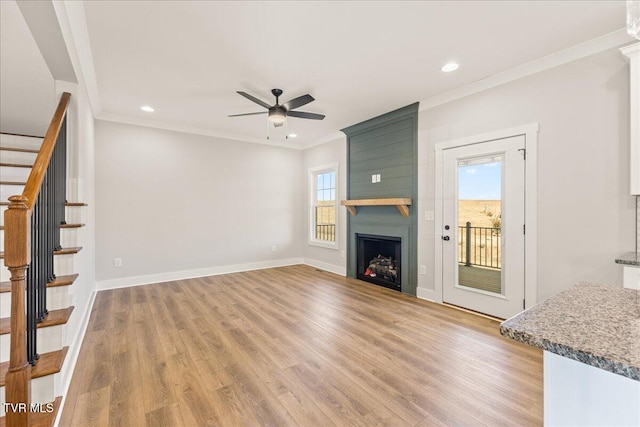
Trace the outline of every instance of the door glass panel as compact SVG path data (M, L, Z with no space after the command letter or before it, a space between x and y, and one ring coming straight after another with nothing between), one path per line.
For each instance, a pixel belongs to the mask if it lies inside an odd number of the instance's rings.
M467 159L458 161L458 266L458 285L499 294L503 294L502 277L502 187L503 155Z

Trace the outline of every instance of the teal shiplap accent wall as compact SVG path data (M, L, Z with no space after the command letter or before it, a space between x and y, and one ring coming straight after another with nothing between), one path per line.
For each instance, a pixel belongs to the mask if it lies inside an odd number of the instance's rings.
M409 217L402 217L394 206L366 206L357 208L357 216L348 215L347 234L347 276L356 278L356 234L374 234L401 237L402 241L401 289L403 293L415 295L417 283L417 215L415 211L417 204L417 136L418 102L341 130L347 135L347 199L367 199L407 197L413 200ZM380 174L381 180L377 183L372 183L373 174Z

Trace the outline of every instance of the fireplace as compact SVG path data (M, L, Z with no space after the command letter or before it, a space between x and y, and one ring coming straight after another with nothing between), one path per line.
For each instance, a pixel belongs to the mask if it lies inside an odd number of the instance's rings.
M356 233L357 278L368 282L394 290L401 291L401 237L396 237L364 234Z

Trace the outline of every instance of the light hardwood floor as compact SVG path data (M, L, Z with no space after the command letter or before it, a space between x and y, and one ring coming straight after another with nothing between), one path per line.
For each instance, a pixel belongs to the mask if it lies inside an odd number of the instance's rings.
M497 322L305 266L294 266L98 292L61 419L60 426L262 426L378 426L515 426L542 425L542 352L499 336Z

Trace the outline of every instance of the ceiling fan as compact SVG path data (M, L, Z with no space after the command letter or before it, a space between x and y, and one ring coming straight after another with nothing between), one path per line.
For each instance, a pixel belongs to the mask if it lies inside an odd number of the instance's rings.
M292 117L316 120L321 120L326 117L320 114L296 111L291 111L314 101L314 98L308 94L297 97L281 105L279 103L279 97L284 92L280 89L272 89L271 92L276 98L275 105L271 106L265 102L249 94L242 91L236 91L240 95L269 110L268 111L252 113L248 113L229 115L229 117L249 116L250 115L268 114L268 121L274 124L275 127L281 127L288 117Z

